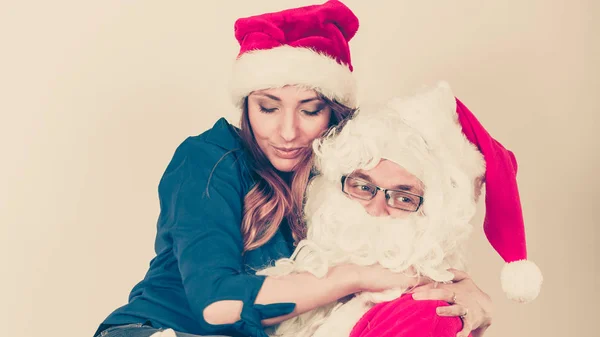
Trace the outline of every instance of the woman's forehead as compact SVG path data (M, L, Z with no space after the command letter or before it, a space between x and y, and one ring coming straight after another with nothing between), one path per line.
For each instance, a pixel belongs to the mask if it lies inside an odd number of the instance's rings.
M274 99L274 97L281 101L288 100L299 101L311 99L320 98L318 94L315 90L311 89L304 88L300 86L289 85L279 88L272 88L257 90L251 93L251 94L269 97L269 98Z

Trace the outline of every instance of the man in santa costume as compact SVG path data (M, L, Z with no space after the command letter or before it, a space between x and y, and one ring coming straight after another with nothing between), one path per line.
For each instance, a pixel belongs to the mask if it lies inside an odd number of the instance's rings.
M309 271L322 278L332 266L347 263L366 265L378 264L398 272L415 273L438 282L451 282L465 277L463 247L472 227L469 222L475 213L481 183L485 176L487 209L484 228L491 243L507 262L502 274L502 286L510 298L520 302L532 301L538 294L542 279L538 266L526 259L524 231L516 183L516 161L511 152L505 149L488 134L466 107L456 100L447 84L442 83L409 97L393 99L382 107L361 109L357 117L347 123L341 131L334 131L314 146L319 174L312 181L308 191L305 212L308 224L308 238L301 242L291 258L278 261L275 267L262 271L266 275L282 275L294 272ZM295 336L455 336L459 333L469 334L472 326L480 326L473 335L480 335L490 323L472 321L463 300L437 282L418 292L426 300L428 290L447 295L445 301L417 301L403 288L375 294L359 294L346 303L335 303L312 311L282 323L272 335ZM451 318L438 315L436 308L442 306Z

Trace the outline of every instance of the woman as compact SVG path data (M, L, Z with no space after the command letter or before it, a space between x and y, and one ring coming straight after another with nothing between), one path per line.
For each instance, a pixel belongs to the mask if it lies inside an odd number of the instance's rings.
M339 1L329 1L324 4L270 13L238 20L234 31L241 48L233 73L233 98L243 112L239 131L221 119L209 130L198 136L188 138L177 149L160 182L159 193L161 210L155 244L156 254L144 279L133 288L127 304L113 312L101 325L96 334L107 337L124 336L146 337L161 329L172 328L180 336L217 335L240 336L265 336L263 325L271 325L359 291L377 291L398 286L415 287L424 281L375 267L338 266L321 280L305 273L282 278L255 276L254 271L281 257L290 257L294 244L305 236L301 213L302 201L311 170L311 143L328 129L351 117L355 108L355 88L348 44L358 29L358 18ZM457 294L472 292L477 288L471 283L461 281L462 290L456 289ZM475 295L484 298L485 294L479 292Z

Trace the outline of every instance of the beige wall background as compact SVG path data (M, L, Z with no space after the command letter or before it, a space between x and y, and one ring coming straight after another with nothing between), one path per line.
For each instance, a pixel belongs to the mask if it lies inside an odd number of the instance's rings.
M222 115L237 122L237 113L229 101L227 86L231 63L238 51L232 29L235 18L311 3L301 0L212 1L13 1L0 3L0 146L2 157L0 168L0 252L2 271L0 290L0 326L5 336L91 336L97 326L113 309L125 303L130 289L144 274L151 258L158 210L157 184L177 145L187 136L201 133ZM508 301L500 289L499 274L503 262L488 244L479 225L471 240L471 273L477 284L492 296L495 304L494 323L486 336L591 336L596 334L599 270L598 226L600 150L598 138L600 75L599 21L600 7L597 1L542 0L375 1L346 0L361 20L361 29L351 44L361 95L375 101L441 79L449 81L455 92L475 113L492 134L516 154L520 164L519 181L527 230L530 257L544 270L545 282L539 299L525 306ZM481 224L482 209L474 223Z

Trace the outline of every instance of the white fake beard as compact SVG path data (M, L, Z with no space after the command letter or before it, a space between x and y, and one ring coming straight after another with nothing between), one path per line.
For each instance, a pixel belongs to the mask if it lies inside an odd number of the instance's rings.
M412 249L419 226L418 216L412 214L404 219L393 219L389 217L376 217L369 215L359 202L348 197L338 188L325 188L317 192L327 198L308 218L308 228L307 241L315 243L321 250L329 265L336 265L344 263L351 263L361 265L370 265L378 263L387 268L397 271L402 271L411 265Z
M412 267L415 272L441 282L449 281L454 276L446 270L450 267L464 269L462 243L469 233L471 228L467 221L459 221L448 213L449 209L437 210L436 204L444 201L431 198L429 207L422 206L422 210L429 209L430 214L425 215L420 212L409 214L405 219L396 219L389 217L376 217L369 215L358 201L351 199L341 191L341 184L330 181L321 176L317 176L312 180L308 190L305 211L308 226L307 239L301 241L293 254L290 258L276 261L275 266L258 272L262 275L285 275L295 272L306 271L323 278L331 267L341 264L372 265L377 263L393 271L402 272Z
M448 256L440 243L442 234L440 221L434 221L420 213L412 213L402 220L389 217L376 217L369 215L359 202L351 199L341 191L341 183L335 183L319 176L312 180L307 193L307 204L305 205L308 227L307 239L301 241L290 258L277 260L275 266L256 272L260 275L279 276L302 272L309 272L320 278L325 277L329 269L336 265L347 263L361 265L372 265L378 263L384 267L397 272L406 272L411 266L418 273L441 282L450 280L453 275L447 271L443 263ZM334 302L285 321L268 333L272 336L298 337L311 336L325 323L319 334L325 336L333 336L332 329L337 332L342 326L350 329L355 322L353 315L357 315L356 320L374 303L391 300L400 296L405 289L391 289L381 293L363 293L347 304ZM345 307L342 318L328 319L339 307Z
M418 226L418 217L410 216L405 219L394 219L387 217L376 217L369 215L358 202L349 198L331 183L317 177L311 183L313 193L309 197L305 210L313 215L308 220L307 239L300 242L291 258L278 260L274 266L258 272L258 274L275 276L307 271L320 278L325 277L329 269L336 265L347 263L362 265L370 265L378 263L387 268L398 271L403 271L411 265L412 249ZM328 320L331 314L344 305L336 302L320 307L283 322L274 328L268 330L269 336L296 337L311 337L319 327L327 321L326 330L321 331L326 335L330 332L328 327L333 324L337 332L337 325L349 328L370 308L371 302L352 300L353 305L345 310L351 310L342 319ZM401 292L386 299L390 300L399 296Z
M393 271L402 272L413 266L417 272L432 277L436 277L435 267L441 263L444 257L439 246L439 237L428 235L435 232L427 218L418 213L414 213L401 220L388 217L376 217L369 215L358 201L351 199L341 191L341 186L336 186L322 177L316 177L311 183L305 208L308 226L307 239L300 242L291 258L278 260L274 267L261 271L262 275L284 275L294 272L308 271L318 277L324 277L332 266L348 263L362 265L372 265L377 263ZM452 275L444 273L436 276L443 281ZM431 254L432 249L438 254Z

